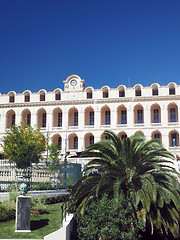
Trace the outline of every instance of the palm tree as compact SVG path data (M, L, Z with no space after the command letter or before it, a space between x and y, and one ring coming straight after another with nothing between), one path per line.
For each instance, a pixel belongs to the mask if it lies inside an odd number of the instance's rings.
M72 193L74 201L77 207L77 211L83 212L84 207L94 198L98 198L105 192L117 199L121 191L131 203L134 216L138 218L141 215L147 221L152 233L155 226L161 230L166 232L171 231L174 236L178 234L179 229L180 203L180 186L177 178L178 174L175 170L173 162L174 156L170 153L156 140L145 141L145 138L141 135L134 135L128 138L121 140L116 134L111 131L105 131L103 134L107 136L107 140L101 141L92 145L88 146L81 156L84 157L88 157L91 159L87 165L83 176L77 183L74 188Z

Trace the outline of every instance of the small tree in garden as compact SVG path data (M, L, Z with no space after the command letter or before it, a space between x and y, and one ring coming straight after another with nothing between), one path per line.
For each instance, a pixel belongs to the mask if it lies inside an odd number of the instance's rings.
M61 150L60 151L59 146L56 142L51 145L47 147L50 152L49 156L48 157L46 160L46 165L48 168L50 172L50 173L54 175L54 179L55 181L56 173L58 173L60 169L60 161L59 163L60 158L60 154Z
M41 132L40 133L40 129L34 129L30 126L26 126L24 125L26 124L22 123L20 125L16 125L12 126L10 130L8 130L2 140L3 154L5 159L7 159L11 162L15 163L17 168L24 169L26 169L31 166L32 163L38 163L41 158L42 160L42 152L45 151L45 138Z

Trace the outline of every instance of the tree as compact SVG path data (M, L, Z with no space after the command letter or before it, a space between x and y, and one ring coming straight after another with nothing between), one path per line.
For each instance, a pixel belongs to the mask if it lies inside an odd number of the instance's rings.
M173 162L174 156L167 151L159 142L155 140L145 141L144 137L139 135L134 135L128 138L122 140L114 133L110 131L105 131L104 133L108 139L91 145L82 153L82 157L88 157L92 158L85 169L85 175L79 180L75 186L72 194L78 212L80 209L83 215L84 207L94 198L99 198L105 192L117 199L121 190L130 202L132 207L132 213L136 218L143 217L146 227L150 227L152 235L154 229L158 228L167 235L169 231L175 236L178 236L179 228L180 204L180 186L177 178L178 174L173 166Z
M41 135L40 129L34 129L30 126L26 126L24 125L26 124L22 123L20 125L16 125L12 126L10 130L8 130L2 141L3 151L4 158L10 160L8 161L16 163L16 167L19 168L24 169L30 167L32 163L38 163L41 158L42 160L42 152L46 150L45 143L45 138L42 133Z
M50 153L48 157L48 159L46 159L46 165L48 168L50 172L50 173L54 175L54 183L55 181L56 173L60 171L61 165L60 167L60 162L58 161L60 161L59 157L61 150L60 151L59 146L56 142L52 144L53 145L48 146L48 151L49 149Z

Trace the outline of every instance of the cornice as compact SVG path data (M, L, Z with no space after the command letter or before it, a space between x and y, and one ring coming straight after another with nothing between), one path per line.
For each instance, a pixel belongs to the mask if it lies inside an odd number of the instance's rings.
M141 102L145 102L150 101L148 102L167 101L171 101L180 100L180 95L172 95L170 96L157 96L137 97L127 97L113 98L95 99L91 99L75 100L59 101L39 102L32 102L14 103L0 104L0 108L15 108L22 107L26 108L31 107L39 107L52 106L71 105L87 104L91 104L104 103L104 104L111 103L121 103L136 102L140 103Z

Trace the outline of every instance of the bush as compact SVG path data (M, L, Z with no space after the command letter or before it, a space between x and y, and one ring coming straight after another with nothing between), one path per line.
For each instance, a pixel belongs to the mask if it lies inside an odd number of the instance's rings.
M52 197L49 197L45 198L45 203L48 204L53 204L57 203L64 202L68 196L68 194L65 194L56 196Z
M15 219L15 208L10 205L6 204L3 203L5 202L1 203L0 204L0 222L7 221L13 219Z
M41 182L43 183L38 183L32 184L30 190L55 190L62 189L62 185L53 186L51 182Z
M16 198L18 194L17 192L13 192L9 194L8 198L9 199L1 203L0 204L0 222L3 221L7 221L11 219L15 219L16 207Z
M47 209L45 205L46 199L45 201L45 196L41 195L39 195L37 199L33 198L31 200L31 214L33 215L37 215L45 213L47 213L47 212L46 208Z
M114 199L109 199L106 193L100 200L92 201L90 205L86 207L83 216L76 216L77 222L77 230L79 239L84 240L89 240L100 239L107 240L111 239L116 240L129 240L138 239L140 230L142 226L142 223L137 221L132 215L132 208L130 204L122 196L118 204Z

